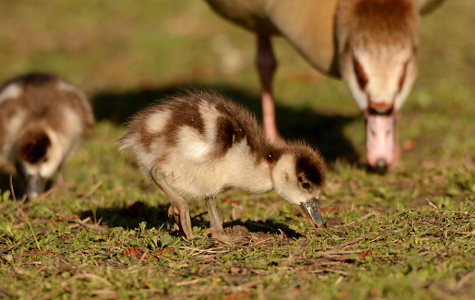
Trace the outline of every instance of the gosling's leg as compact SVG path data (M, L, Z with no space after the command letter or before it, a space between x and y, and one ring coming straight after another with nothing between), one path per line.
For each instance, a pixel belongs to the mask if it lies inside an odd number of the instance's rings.
M211 236L214 238L218 238L223 237L225 236L221 221L220 221L216 207L216 200L214 196L209 196L211 197L206 197L205 199L208 209L210 221Z
M191 226L191 221L187 204L183 198L170 188L158 171L156 167L151 169L150 174L152 178L156 184L169 198L171 205L169 212L173 214L181 232L185 235L186 239L190 239L194 237L193 236Z

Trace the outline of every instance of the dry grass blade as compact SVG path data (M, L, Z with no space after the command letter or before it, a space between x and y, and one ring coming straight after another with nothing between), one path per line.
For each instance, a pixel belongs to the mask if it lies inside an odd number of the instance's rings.
M346 224L340 225L341 227L345 227L350 226L355 224L360 223L366 219L374 215L377 215L373 212L370 212L363 216L358 219L358 220L350 222Z
M87 193L81 196L81 199L84 199L90 197L103 183L104 182L100 181L92 187L91 188Z
M337 287L340 285L344 278L343 276L339 276L337 280L335 281L334 286Z
M105 279L97 275L90 273L81 273L73 276L66 281L60 284L64 289L68 285L75 281L79 279L87 279L91 280L92 279L96 280L108 286L112 286L112 284Z
M45 234L44 232L38 232L34 234L32 234L25 238L10 246L4 250L2 250L2 253L6 253L15 248L26 242L31 239L36 235L37 237L41 236Z
M315 274L328 273L332 273L339 274L345 276L349 276L349 273L344 271L333 269L325 268L320 269L310 270L307 272Z
M370 249L361 249L359 250L333 250L315 253L315 256L318 257L323 257L339 255L358 254L364 251L368 251Z
M89 220L90 222L90 217L88 217L82 220L74 220L74 222L86 228L102 231L106 228L97 224L88 224Z
M113 299L117 298L117 294L115 291L106 289L102 289L98 290L93 290L90 292L94 295L104 298Z
M202 278L198 278L196 279L190 280L178 282L176 285L176 286L180 286L193 285L206 280L207 279Z
M13 185L13 176L14 175L10 174L9 179L9 185L13 201L16 202L16 197Z
M438 209L438 207L431 201L426 197L424 199L429 205L435 209Z
M227 253L231 251L230 249L221 248L217 248L203 249L202 249L183 246L177 248L185 250L189 250L191 251L190 255L194 256L195 255L204 254L202 253L215 254L220 254Z
M475 270L474 270L465 275L456 283L455 288L456 289L460 289L464 287L472 278L475 274Z
M375 232L371 232L358 237L348 241L335 245L334 248L343 248L350 245L367 238L368 237L373 234L377 234L379 232L373 233Z
M37 199L38 201L46 198L55 193L58 189L58 187L56 186L54 186L51 188L46 192L40 195Z
M262 244L274 239L275 238L271 237L269 238L268 238L258 241L250 243L247 244L248 247L254 247L258 245Z

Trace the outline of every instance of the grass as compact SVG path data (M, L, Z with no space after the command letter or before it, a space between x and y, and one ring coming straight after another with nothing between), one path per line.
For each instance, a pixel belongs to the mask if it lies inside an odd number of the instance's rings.
M274 193L251 195L238 191L229 191L219 197L218 208L227 230L236 239L233 245L221 244L203 235L209 224L203 200L189 200L194 233L200 237L187 242L177 234L176 227L167 217L168 201L138 170L131 157L118 152L113 142L126 130L122 124L132 113L164 94L191 85L217 89L258 112L258 83L253 65L254 40L251 35L214 15L203 1L142 1L140 6L130 0L108 2L95 0L67 1L51 0L40 5L26 1L3 1L0 5L2 24L0 31L0 80L31 70L53 71L85 89L93 102L98 122L91 136L67 166L64 185L37 199L29 200L15 199L10 192L8 174L0 182L0 298L12 299L85 298L208 298L235 299L473 299L475 295L475 253L474 249L475 183L475 58L473 32L475 16L475 5L470 0L450 1L422 21L419 78L400 115L399 138L402 149L402 163L385 177L368 173L360 165L364 149L363 121L354 102L340 81L324 77L313 71L282 39L276 39L276 51L280 63L275 86L280 130L288 137L306 139L321 149L329 164L328 186L321 200L326 228L312 229L297 208L288 204Z

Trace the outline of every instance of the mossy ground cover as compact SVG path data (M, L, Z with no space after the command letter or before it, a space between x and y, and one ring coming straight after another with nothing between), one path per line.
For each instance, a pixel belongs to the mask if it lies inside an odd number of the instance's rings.
M399 139L403 158L395 169L383 176L367 172L362 164L364 133L364 123L353 100L340 81L324 77L313 70L281 39L275 40L279 65L275 86L279 128L287 138L304 138L321 150L329 164L328 185L321 202L326 228L313 229L297 209L275 194L253 195L231 190L219 197L218 207L227 232L234 237L234 244L224 244L203 235L209 224L204 200L189 200L194 233L199 237L188 242L179 236L175 226L167 217L169 202L139 171L132 157L118 151L113 142L125 132L124 122L130 115L163 95L191 86L216 89L259 114L259 85L254 69L254 37L214 15L203 1L143 1L53 0L48 2L8 1L0 2L0 55L2 80L27 71L37 70L57 73L84 89L90 97L96 111L97 125L88 139L66 167L64 185L54 188L40 198L27 200L12 196L7 166L0 180L0 298L12 299L87 298L95 297L129 299L153 298L292 299L473 299L475 295L474 217L475 213L475 100L475 5L472 0L450 1L422 20L419 78L399 116Z

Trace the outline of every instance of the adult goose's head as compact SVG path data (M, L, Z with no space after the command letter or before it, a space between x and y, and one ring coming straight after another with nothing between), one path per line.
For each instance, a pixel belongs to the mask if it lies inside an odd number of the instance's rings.
M366 121L366 139L367 163L378 171L384 171L395 162L398 154L396 136L396 114L406 98L415 80L417 71L417 55L419 16L417 9L411 0L340 0L336 18L338 51L341 75L365 117Z

